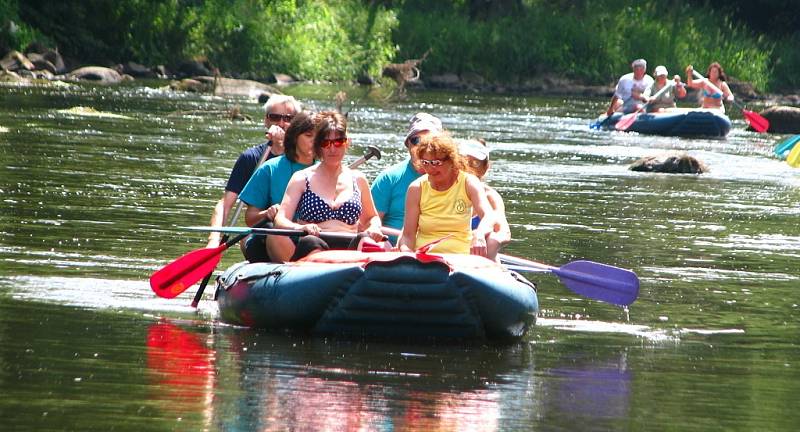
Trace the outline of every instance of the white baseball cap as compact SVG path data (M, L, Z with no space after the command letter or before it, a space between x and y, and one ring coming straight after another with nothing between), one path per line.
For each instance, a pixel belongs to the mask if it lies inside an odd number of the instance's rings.
M655 76L659 76L663 75L664 76L668 76L668 72L666 67L662 65L660 65L655 68Z
M480 142L474 139L462 140L464 139L458 139L459 149L459 153L463 156L470 156L475 158L479 160L484 160L488 159L490 151L489 148Z

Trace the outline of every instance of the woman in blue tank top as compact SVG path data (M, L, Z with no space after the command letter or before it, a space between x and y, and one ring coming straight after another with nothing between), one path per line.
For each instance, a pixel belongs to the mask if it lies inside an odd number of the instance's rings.
M281 242L282 256L271 256L275 261L294 261L316 250L332 248L343 249L349 246L349 240L329 245L318 237L321 231L357 233L361 228L366 235L376 241L381 241L385 238L381 231L381 222L371 196L368 183L363 173L347 168L342 162L350 143L347 133L346 119L340 113L328 111L318 114L314 147L319 164L295 173L289 182L278 212L275 217L275 227L300 230L312 235L301 237L297 244L285 238L270 236L267 241Z

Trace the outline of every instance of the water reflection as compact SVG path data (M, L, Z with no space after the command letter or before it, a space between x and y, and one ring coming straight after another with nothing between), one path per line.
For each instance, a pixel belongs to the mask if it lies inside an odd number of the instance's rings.
M551 425L613 424L626 418L630 410L631 376L624 353L606 358L569 350L543 350L546 365L536 370L533 344L508 347L464 346L405 346L393 344L307 339L220 327L215 327L211 334L190 331L167 321L151 324L147 334L147 367L155 390L153 397L167 414L179 418L193 418L206 429L275 431L292 430L329 431L383 430L490 431L525 428L541 422Z

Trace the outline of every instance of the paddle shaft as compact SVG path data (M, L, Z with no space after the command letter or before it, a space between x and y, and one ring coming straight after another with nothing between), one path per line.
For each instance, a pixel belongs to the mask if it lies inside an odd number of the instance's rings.
M633 113L628 114L622 117L617 123L615 127L618 130L625 131L634 123L640 112L647 110L645 109L653 102L646 102L640 109ZM669 89L673 87L672 82L667 82L663 88L658 91L655 95L653 95L654 101L662 95Z
M192 301L191 306L196 308L203 295L205 288L213 275L213 271L210 271L205 277L198 288ZM237 203L233 213L229 218L228 222L228 226L234 226L241 212L244 203L239 199L237 194ZM270 149L271 146L267 146L260 158L256 166L256 169L262 165L268 158L271 152ZM223 235L220 240L224 243L228 240L227 235Z

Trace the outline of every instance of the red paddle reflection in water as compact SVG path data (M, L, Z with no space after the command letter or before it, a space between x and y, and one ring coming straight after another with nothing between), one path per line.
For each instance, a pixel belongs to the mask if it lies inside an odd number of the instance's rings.
M177 414L204 412L210 412L214 392L215 360L215 351L208 348L204 340L205 336L188 332L166 321L161 321L149 327L147 337L147 365L150 375L159 391L157 398L171 403L161 406Z

